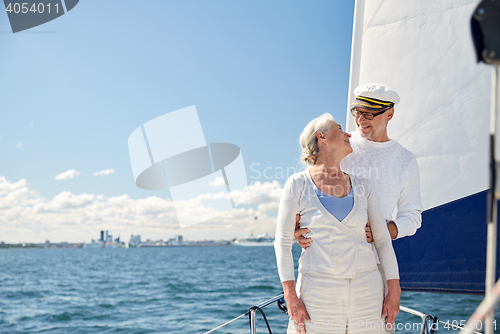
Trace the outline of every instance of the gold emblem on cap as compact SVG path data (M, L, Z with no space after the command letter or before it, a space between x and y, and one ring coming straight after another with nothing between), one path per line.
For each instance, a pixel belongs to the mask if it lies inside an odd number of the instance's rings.
M367 101L378 104L381 104L387 106L389 106L393 103L389 102L384 102L370 99L363 96L355 96L356 99L359 99Z

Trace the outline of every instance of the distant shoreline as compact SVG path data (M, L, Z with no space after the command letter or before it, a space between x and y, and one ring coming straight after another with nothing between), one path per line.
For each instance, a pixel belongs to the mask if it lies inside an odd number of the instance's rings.
M40 244L30 243L24 243L10 244L2 243L4 244L0 244L0 249L24 248L84 248L84 243L67 243L66 245L54 244L48 244L48 245L44 243Z
M24 249L28 248L33 249L85 249L85 243L68 243L65 242L61 243L22 243L10 244L4 243L0 244L0 249ZM225 246L233 246L235 242L231 241L193 241L187 242L181 245L170 245L166 244L156 245L152 244L136 245L134 246L130 245L127 247L101 247L104 248L155 248L178 247L202 247ZM93 248L99 248L98 246Z

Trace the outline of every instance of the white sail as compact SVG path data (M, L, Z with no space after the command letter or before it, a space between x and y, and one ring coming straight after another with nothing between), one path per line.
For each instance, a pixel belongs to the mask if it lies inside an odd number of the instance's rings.
M478 0L357 0L355 18L363 22L355 25L351 70L351 93L354 85L372 82L384 83L397 91L402 101L395 107L395 116L389 123L388 132L390 137L395 139L416 155L421 175L421 194L425 210L486 190L488 186L488 151L491 81L491 68L482 64L477 65L470 33L470 19ZM354 120L348 111L346 128L350 131L355 131ZM363 31L359 32L360 25Z

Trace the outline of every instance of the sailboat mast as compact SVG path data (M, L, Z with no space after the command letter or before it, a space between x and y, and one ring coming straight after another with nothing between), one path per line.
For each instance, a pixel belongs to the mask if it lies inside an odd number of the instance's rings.
M355 126L353 120L349 112L350 106L354 99L353 91L359 84L360 73L361 57L363 35L365 6L365 0L356 0L355 3L353 25L351 53L350 75L348 97L346 124L346 131L355 131Z
M485 292L485 299L488 300L491 298L491 294L496 278L496 263L497 241L497 216L498 204L497 202L500 198L500 186L499 182L500 160L500 134L497 133L500 128L500 106L499 99L500 79L499 66L494 66L492 78L491 124L490 133L491 133L490 150L491 154L490 169L490 187L488 197L488 224L486 269ZM487 315L485 322L485 334L492 334L494 331L494 310Z

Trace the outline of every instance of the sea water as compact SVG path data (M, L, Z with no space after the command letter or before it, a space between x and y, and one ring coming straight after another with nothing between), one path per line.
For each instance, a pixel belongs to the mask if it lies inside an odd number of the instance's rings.
M246 312L251 307L279 294L282 290L277 271L273 247L248 247L227 246L223 247L181 247L106 249L0 249L0 333L70 333L74 334L105 333L203 333ZM465 322L481 301L482 296L402 292L401 305L437 316L441 321ZM263 309L274 333L285 333L289 316L280 312L275 303ZM398 333L420 333L416 328L421 322L421 318L401 312L397 317ZM243 317L214 333L249 333L248 317ZM260 314L257 321L258 333L268 333ZM439 333L459 333L440 324ZM300 247L294 246L293 251L296 259L300 253Z

